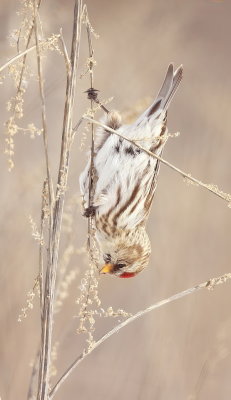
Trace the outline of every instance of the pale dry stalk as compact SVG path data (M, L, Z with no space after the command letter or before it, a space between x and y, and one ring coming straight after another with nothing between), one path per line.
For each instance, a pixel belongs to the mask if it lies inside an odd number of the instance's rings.
M40 347L37 352L34 360L31 374L30 379L28 391L27 396L27 400L33 400L34 398L34 392L36 384L36 381L39 364L40 352Z
M81 311L83 320L87 319L87 310L90 298L90 292L92 285L93 278L92 273L96 270L94 246L94 223L93 218L91 215L88 219L88 227L87 246L89 261L89 270L90 272L87 276L87 289L85 295L86 295L84 303L85 305ZM89 76L90 90L94 87L94 64L93 60L94 52L92 41L91 25L90 24L86 5L84 5L82 17L86 26L88 45L89 56L87 64ZM95 175L94 168L94 157L95 153L94 146L94 125L95 124L91 123L91 145L90 152L89 187L88 206L90 209L93 204L94 190L94 179ZM94 102L93 98L88 97L90 98L90 111L91 115L94 115ZM73 138L75 133L83 120L82 117L73 130L72 134Z
M62 31L62 27L60 30L60 34L59 35L60 41L62 48L63 53L66 67L67 73L69 75L71 71L71 65L70 60L66 46L63 35Z
M40 366L38 388L37 400L48 400L49 381L51 358L51 350L52 330L54 310L55 289L60 237L66 186L69 166L73 118L73 109L75 96L76 78L76 70L79 58L79 54L81 30L82 0L75 0L74 17L71 54L70 58L71 68L70 73L67 74L66 93L63 126L61 149L56 195L53 211L53 222L49 240L48 257L45 284L44 295L43 320L41 338L41 347Z
M91 156L90 164L89 185L89 190L88 207L90 208L91 207L93 203L94 191L94 183L93 185L94 179L94 125L95 124L91 123L91 148L90 152ZM84 9L86 21L86 27L88 40L89 54L89 72L90 88L94 88L94 77L93 70L94 64L92 61L94 54L94 52L92 42L90 26L88 17L87 8L85 4ZM93 221L91 215L88 219L88 249L91 260L92 259L91 250L92 252L91 243L92 229L92 225ZM94 111L94 102L92 98L91 98L90 102L91 106L91 112L93 115Z
M41 102L42 125L43 129L43 140L45 156L45 160L47 180L49 199L49 250L51 247L51 237L53 222L53 201L54 196L53 191L53 186L51 178L49 159L48 152L48 139L46 117L45 97L44 92L44 85L40 52L38 36L39 36L38 29L38 5L37 0L34 0L34 31L36 47L37 62L38 74L39 90ZM40 296L41 329L41 339L40 360L39 381L43 379L44 373L46 372L45 368L46 352L47 350L43 339L45 336L44 331L45 327L44 312L44 307L43 274L43 249L40 243L39 256L39 267L40 269L39 274ZM44 227L44 223L43 206L42 204L41 219L41 231ZM32 372L32 384L33 382L33 376L35 376L35 370L39 367L35 365ZM43 188L45 190L45 184ZM35 361L36 365L37 363L36 359Z
M48 139L46 119L45 97L44 92L44 88L42 68L40 51L38 37L38 26L37 21L38 5L34 0L34 27L35 41L36 45L29 50L36 48L37 60L38 76L41 104L43 135L44 150L45 154L46 165L47 179L44 181L42 195L41 217L40 228L40 236L42 240L44 236L45 214L44 210L45 208L45 201L44 197L46 190L46 186L48 186L49 198L49 230L51 233L52 221L52 213L53 191L53 187L50 170L48 152ZM39 281L40 303L41 323L41 327L43 323L43 301L44 297L43 288L43 243L41 239L39 248ZM33 367L29 386L28 395L28 399L32 398L36 378L39 365L39 360L40 352L38 349L35 359Z
M36 48L38 73L39 88L41 103L42 124L43 130L43 138L45 155L47 180L48 185L49 199L50 208L52 211L52 206L54 198L53 191L53 186L51 176L49 159L48 152L48 136L47 132L46 111L45 101L44 88L44 83L42 67L41 60L40 50L38 36L39 38L37 19L38 21L38 5L37 0L34 0L34 28ZM52 214L50 219L52 220Z
M228 273L221 276L214 278L208 280L176 294L167 298L157 302L143 310L140 311L128 318L116 326L100 338L89 351L85 351L77 357L60 378L54 386L50 392L49 398L52 399L60 387L66 380L79 364L87 357L98 347L108 339L112 336L117 333L123 328L129 324L142 317L150 312L155 310L165 305L205 288L213 290L215 286L222 284L226 282L231 279L231 273Z
M12 64L22 57L25 56L32 51L36 49L36 45L35 45L31 47L17 54L17 55L13 57L9 60L3 65L0 68L0 73Z
M40 237L41 239L39 245L39 287L40 303L41 325L42 327L43 319L43 302L44 298L43 281L44 273L43 268L44 270L43 259L44 237L45 218L46 218L45 212L46 204L45 193L46 195L47 180L45 180L43 184L42 199L41 204L41 208L40 231ZM28 389L27 400L32 400L36 384L36 380L39 366L40 354L40 346L39 346L34 360Z
M45 208L47 208L47 204L46 203L48 202L46 198L47 190L48 183L46 178L43 184L42 199L41 208L40 229L40 236L42 240L40 241L39 250L39 282L40 302L41 322L42 323L43 308L44 290L43 284L44 282L44 264L43 257L44 239L45 219L51 215L47 215L48 210Z
M5 64L0 67L0 73L9 67L9 66L17 61L24 56L25 56L29 53L36 49L36 45L31 46L33 47L28 48L21 52L20 52L15 56L8 60ZM49 43L50 38L47 39L39 42L39 46L42 48L46 43Z

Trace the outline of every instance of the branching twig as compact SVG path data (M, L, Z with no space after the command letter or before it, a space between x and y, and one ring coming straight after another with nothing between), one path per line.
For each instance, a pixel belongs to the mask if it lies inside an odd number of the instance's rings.
M70 60L66 46L63 36L62 31L62 27L60 30L60 40L62 47L64 57L67 71L67 74L70 75L71 71L71 65Z
M17 54L17 55L13 57L9 60L3 65L0 68L0 73L10 66L10 65L14 63L21 58L36 49L36 45L31 46L33 47L28 48L21 52ZM45 45L43 44L49 43L50 38L46 39L48 40L39 41L39 46L42 47Z
M137 144L136 141L131 139L124 136L119 132L105 125L100 122L86 116L83 116L83 120L84 119L104 128L108 131L115 134L120 137L124 139L137 147L146 153L150 156L155 158L173 170L179 173L181 176L213 193L214 194L227 202L228 202L228 206L231 207L231 195L222 191L215 186L215 185L203 183L203 182L193 177L189 174L176 167L172 164L165 160L161 157Z
M216 278L213 278L207 281L180 292L176 294L158 302L150 306L145 309L140 311L128 318L101 337L88 352L84 352L77 357L74 361L68 368L61 377L50 392L49 397L51 400L55 394L63 383L80 363L95 350L99 346L113 335L129 324L142 317L148 313L165 305L188 295L196 292L204 288L213 289L217 285L222 284L231 279L231 272L223 275Z
M24 72L25 71L27 54L29 52L25 53L23 57L22 66L20 74L19 83L18 82L17 92L15 97L17 98L17 95L20 93L22 85ZM29 46L32 36L34 28L34 20L33 20L31 25L27 40L26 47L26 51L29 47ZM38 0L37 4L37 8L39 8L41 4L42 0ZM13 109L13 114L15 114L16 108L16 104Z

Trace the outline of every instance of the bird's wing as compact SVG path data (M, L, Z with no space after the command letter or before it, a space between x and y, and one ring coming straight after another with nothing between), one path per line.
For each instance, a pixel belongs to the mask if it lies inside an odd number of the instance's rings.
M153 176L148 194L146 196L144 204L145 215L144 216L144 221L147 218L150 212L150 211L154 196L157 185L157 180L160 168L160 161L158 160L157 159L156 163ZM161 150L160 156L162 155L162 151Z
M89 196L89 183L90 159L90 155L88 162L84 170L80 175L79 181L81 194L83 198L83 208L86 209L87 207ZM110 137L111 133L104 128L100 126L96 131L94 143L94 147L95 157L96 157L98 153L105 144L109 137ZM105 125L115 130L119 129L121 125L121 117L119 113L115 111L111 111L107 115L100 120ZM93 205L97 207L101 203L106 201L105 196L101 195L96 198Z
M167 111L169 105L180 83L183 76L183 67L181 66L173 73L173 64L170 64L167 71L163 84L156 99L149 109L143 114L143 118L149 118L153 115L156 120L162 111ZM160 161L157 160L155 167L153 176L149 191L146 196L144 209L147 211L147 216L148 216L151 206L157 185L157 180L159 172L160 166ZM161 156L163 152L165 141L161 142L161 140L156 147L155 143L150 149L153 152ZM166 128L166 118L164 118L161 130L160 136L164 135Z

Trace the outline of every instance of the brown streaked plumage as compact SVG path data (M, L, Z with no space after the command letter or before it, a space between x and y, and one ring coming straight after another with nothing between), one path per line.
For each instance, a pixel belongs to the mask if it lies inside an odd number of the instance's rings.
M145 227L155 192L160 163L154 158L149 156L134 145L100 127L96 132L94 166L97 178L92 206L87 208L89 193L89 175L90 159L80 178L80 185L83 198L84 216L95 216L96 230L96 238L99 245L103 266L100 272L122 277L134 277L148 265L151 250L150 243ZM163 84L157 97L153 104L131 125L121 125L121 119L118 113L114 111L108 114L104 123L116 130L124 136L138 143L143 147L161 156L166 140L167 124L167 109L175 93L182 78L183 70L182 65L174 72L172 63L170 64Z

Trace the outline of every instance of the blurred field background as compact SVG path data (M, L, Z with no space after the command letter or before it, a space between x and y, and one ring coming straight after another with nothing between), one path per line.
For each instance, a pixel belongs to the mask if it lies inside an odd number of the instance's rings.
M94 41L95 55L97 66L95 70L95 87L100 90L100 98L115 97L109 107L124 111L134 107L136 103L147 97L156 95L170 61L184 66L184 80L170 108L168 122L170 132L180 131L180 137L168 141L163 157L206 183L215 183L225 191L231 192L230 151L231 147L230 78L231 65L230 46L231 28L230 21L231 5L230 1L192 0L153 0L87 1L90 19L100 38ZM230 372L231 366L231 317L230 313L231 287L228 283L210 292L206 290L159 309L130 325L109 340L85 360L59 391L54 399L113 400L117 399L152 400L206 400L229 399L231 390ZM103 276L100 280L99 291L103 307L121 308L133 313L159 300L195 284L230 271L230 244L231 212L226 203L200 188L186 184L180 176L162 165L158 186L148 227L152 243L152 256L149 269L135 279L121 280ZM20 311L26 302L26 294L33 286L38 267L38 246L32 237L28 218L30 214L39 225L42 182L45 174L42 137L31 140L27 135L19 134L15 137L15 169L9 174L4 154L4 123L9 116L6 110L6 102L14 93L13 86L7 78L0 90L1 154L0 158L1 178L0 217L1 221L0 336L0 400L25 399L31 370L30 364L34 357L39 343L39 307L36 299L35 307L21 324L17 322ZM85 339L76 334L78 306L74 303L79 294L78 288L86 267L82 257L74 256L70 267L79 271L55 324L55 340L59 341L56 379L83 348ZM56 179L62 123L65 86L65 70L61 56L49 53L44 59L45 85L52 173ZM73 1L56 0L44 1L41 10L45 34L58 33L60 26L69 46L72 26ZM7 37L12 30L18 27L21 18L15 15L20 3L16 0L0 1L0 53L1 65L16 53L16 49L9 47ZM67 199L79 192L78 177L86 161L85 150L80 152L81 128L73 147ZM41 127L37 82L35 76L29 86L24 108L25 114L22 125L32 122ZM86 222L77 206L75 213L76 248L83 246L86 240ZM76 122L88 105L84 92L89 86L88 76L78 82L78 98L76 104ZM115 320L102 319L97 325L96 339L115 324ZM80 66L83 71L87 53L87 41L84 33ZM32 64L35 53L29 57Z

